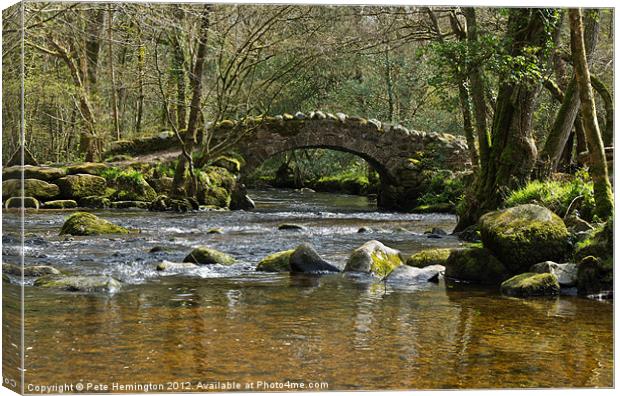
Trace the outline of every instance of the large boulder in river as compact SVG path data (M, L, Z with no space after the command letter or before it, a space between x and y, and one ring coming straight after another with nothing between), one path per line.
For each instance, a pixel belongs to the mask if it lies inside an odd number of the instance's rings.
M441 265L430 265L423 268L418 268L405 265L401 265L396 268L387 276L386 280L388 283L395 284L412 285L421 283L434 282L438 281L440 275L445 271L445 267Z
M130 173L121 173L115 180L115 186L117 190L113 197L118 201L136 201L151 202L157 198L157 194L153 188L149 185L141 174L137 172L132 172Z
M390 273L397 267L403 264L403 258L400 251L390 248L375 239L367 242L360 247L354 250L347 262L344 271L362 272L382 278L386 276Z
M91 196L98 196L103 194L106 188L106 181L103 177L86 174L77 174L66 176L55 181L59 188L63 198L80 200L79 199Z
M491 250L494 254L507 268L512 274L526 272L532 265L546 260L561 261L567 256L570 250L569 233L562 219L548 209L538 205L528 204L484 214L479 221L481 238L485 247Z
M3 180L18 179L24 178L25 179L36 179L48 182L58 179L66 175L65 169L52 167L26 165L24 166L15 166L7 167L2 170L2 176Z
M125 234L129 233L129 230L121 226L112 223L106 220L100 218L90 213L82 212L76 212L67 219L61 228L60 235L67 235L82 236L106 234Z
M86 292L102 292L113 293L119 290L123 285L117 280L109 276L61 276L51 275L39 278L34 283L36 287L59 289L67 291Z
M2 181L2 195L3 199L7 199L11 197L30 196L39 199L47 199L56 197L60 191L58 187L54 184L48 183L44 181L36 179L23 179L24 187L22 195L22 180L14 179L9 180Z
M262 259L258 264L255 271L270 272L290 272L290 267L289 260L295 249L288 250L279 252L270 255Z
M473 248L456 249L452 250L445 264L446 269L445 276L451 278L475 283L496 285L507 279L509 275L507 270L503 264L487 249L479 247L471 247Z
M30 266L23 266L23 273L25 277L39 277L47 275L60 275L61 273L59 270L51 266L43 265L34 265ZM2 272L18 276L21 276L22 272L22 266L6 263L2 263Z
M199 246L193 250L184 258L183 262L186 262L198 264L215 264L230 265L234 263L235 259L231 256L225 253L219 251L215 249L210 248L206 246Z
M452 250L448 248L440 248L436 249L428 249L417 252L412 255L407 259L406 264L412 267L423 268L428 266L437 265L444 265L448 258Z
M517 275L505 281L501 284L500 291L504 294L510 296L523 297L557 295L560 291L560 286L556 277L550 273L522 273L524 274Z
M5 209L17 209L26 208L39 209L39 202L36 198L32 197L12 197L5 201Z
M298 246L291 255L289 259L290 271L293 273L309 273L332 272L340 272L340 269L326 261L321 257L311 245L305 243Z

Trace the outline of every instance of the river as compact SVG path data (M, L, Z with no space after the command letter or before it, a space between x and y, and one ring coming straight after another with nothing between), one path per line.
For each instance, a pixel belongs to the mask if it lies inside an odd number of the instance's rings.
M453 236L431 240L423 232L434 226L450 231L457 221L453 215L421 215L378 212L365 197L277 190L250 191L258 206L254 211L166 213L139 211L95 211L96 215L141 232L127 236L63 237L57 235L68 212L54 211L29 212L26 218L26 264L48 264L75 274L109 274L126 284L115 294L60 292L25 285L25 389L60 383L82 384L88 392L118 392L145 383L164 391L203 391L226 381L239 383L242 390L293 390L300 386L334 390L556 387L613 386L613 304L564 295L556 298L519 299L502 297L496 290L441 282L398 287L347 275L294 276L253 271L258 261L265 256L309 241L324 258L343 268L350 251L373 238L408 255L425 247L456 247L462 243ZM154 266L163 260L180 261L194 246L205 244L237 257L234 266L207 266L183 275L157 273ZM19 335L9 321L18 321L19 286L4 283L3 343L5 376L17 375ZM18 225L15 213L3 213L5 262L16 262L16 249L9 232ZM278 224L285 222L306 225L305 231L277 231ZM209 228L222 228L224 234L207 234ZM357 233L361 226L373 228L373 233ZM166 247L162 252L148 253L153 246Z

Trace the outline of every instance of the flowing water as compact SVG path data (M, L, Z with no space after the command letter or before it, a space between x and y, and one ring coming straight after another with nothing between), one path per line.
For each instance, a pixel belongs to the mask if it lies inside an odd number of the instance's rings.
M75 274L107 274L126 283L117 293L75 293L42 289L25 284L25 392L36 393L58 384L70 384L73 391L96 392L158 391L253 390L315 390L560 387L608 387L613 385L613 304L568 296L540 299L518 299L502 297L494 290L441 282L402 286L386 285L367 278L342 275L304 276L255 272L256 263L265 256L309 241L325 258L342 268L351 250L372 238L410 254L426 247L453 247L461 245L455 237L429 239L423 232L434 226L450 231L457 220L451 215L417 215L378 212L364 197L273 190L252 192L258 208L250 212L155 213L143 211L95 211L97 215L141 232L127 236L61 237L57 234L68 212L29 212L26 218L26 264L48 264ZM3 345L5 377L16 378L19 374L19 330L19 321L19 285L4 283ZM206 266L186 274L161 274L154 267L163 260L179 262L194 247L203 243L235 256L238 262L232 266ZM9 233L18 226L16 214L4 212L4 262L16 261L16 240ZM277 231L277 225L284 222L305 225L305 231ZM224 234L207 234L209 228L222 228ZM357 233L361 226L373 228L372 233ZM166 247L162 252L148 253L153 246Z

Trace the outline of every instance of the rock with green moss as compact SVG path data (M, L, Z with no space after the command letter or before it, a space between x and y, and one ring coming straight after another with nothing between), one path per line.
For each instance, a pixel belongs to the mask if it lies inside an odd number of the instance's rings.
M255 271L270 272L290 272L290 267L289 260L295 249L288 250L279 252L270 255L262 259L258 264Z
M17 197L12 197L5 201L5 209L18 209L22 208L39 209L39 202L36 198L32 197Z
M2 173L2 178L4 181L12 179L17 179L21 180L22 178L27 179L36 179L50 182L66 175L66 171L64 169L60 168L44 166L37 166L27 165L23 166L14 166L3 168Z
M148 182L158 194L169 194L172 192L173 184L173 178L166 176L162 176L157 178L151 179L150 178Z
M147 209L149 208L150 202L140 201L116 201L110 203L110 208L115 209Z
M563 261L570 252L569 233L562 219L548 209L538 205L526 204L507 209L491 212L482 216L479 221L481 237L484 246L492 251L495 256L514 274L526 271L534 264L548 260L559 262Z
M50 201L44 202L43 206L41 207L44 209L73 209L77 207L77 202L74 200L53 200L55 201Z
M76 212L67 219L61 228L60 235L67 235L82 236L106 234L125 234L129 233L129 230L121 226L112 223L106 220L100 218L90 213L82 212Z
M2 182L2 198L7 199L11 197L19 197L23 195L40 199L47 199L56 197L60 191L58 187L54 184L49 183L42 180L34 179L23 179L24 187L22 191L22 180L12 179L10 180L6 180Z
M522 297L545 296L557 295L560 291L560 286L556 277L556 276L550 273L528 273L530 272L517 275L503 282L500 287L501 293L509 296Z
M530 268L529 272L536 273L550 273L555 275L559 283L563 287L572 287L576 285L578 269L576 263L557 263L550 261L546 261L544 262L535 264Z
M77 174L87 174L100 176L108 167L108 164L100 163L87 162L68 166L66 169L68 175Z
M239 174L241 169L241 165L240 161L234 158L226 156L221 156L217 158L212 162L212 166L223 168L234 174Z
M117 190L113 197L114 200L119 201L136 201L151 202L157 198L157 194L153 188L149 185L141 174L137 172L124 172L117 176L114 183Z
M183 262L186 262L198 264L215 264L230 265L234 263L235 259L231 256L225 253L219 251L215 249L210 248L206 246L201 246L196 248L191 252L184 258Z
M375 240L372 240L367 242L360 247L354 250L347 262L344 271L362 272L373 275L380 278L384 278L397 267L403 264L403 259L400 251L390 248Z
M577 269L577 288L579 293L583 295L595 294L605 291L613 290L613 256L609 256L604 259L592 256L586 256L579 262Z
M340 272L340 269L323 259L315 249L309 244L305 243L298 246L291 255L289 259L290 271L292 273L313 273L336 272Z
M109 276L63 276L49 275L37 279L34 283L35 286L45 288L49 288L75 292L98 292L113 293L119 291L123 285L119 281Z
M100 209L109 208L111 204L111 200L107 197L103 196L90 196L79 199L79 205L82 207Z
M422 268L432 265L444 265L448 258L450 254L452 249L446 248L440 249L429 249L420 251L412 255L407 259L406 264L413 267Z
M577 244L575 254L576 261L580 261L587 256L592 256L604 259L609 257L613 257L613 219L609 219L605 224L600 225L589 233L585 240Z
M103 177L89 174L76 174L66 176L55 181L60 189L61 196L66 199L74 199L79 200L86 197L102 195L106 188L106 181Z
M453 203L447 202L445 203L440 203L428 204L420 205L412 209L412 213L426 214L427 213L456 213L456 207Z
M43 265L34 265L30 266L23 266L23 273L25 277L39 277L47 275L60 275L61 273L59 270L51 266ZM2 271L6 273L18 276L21 276L22 272L21 266L7 263L2 263Z
M498 284L509 277L509 273L503 264L487 249L480 247L470 247L472 248L456 249L452 250L445 264L446 269L445 274L446 277L474 283L494 285Z

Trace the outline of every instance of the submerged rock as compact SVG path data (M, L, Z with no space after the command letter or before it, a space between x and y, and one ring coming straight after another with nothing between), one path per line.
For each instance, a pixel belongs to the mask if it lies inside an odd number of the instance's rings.
M59 289L67 291L80 292L102 292L113 293L121 289L122 285L119 281L109 276L64 276L48 275L35 280L34 285L38 287Z
M198 269L200 267L193 263L186 262L182 263L177 263L164 260L164 261L160 263L156 266L156 270L158 271L177 272L181 272Z
M344 271L364 272L382 278L386 276L397 267L403 264L403 259L400 251L390 248L375 240L367 242L360 247L354 250L347 262Z
M443 248L441 249L429 249L420 251L412 255L407 259L406 264L412 267L422 268L433 265L445 265L446 262L452 250L448 248Z
M289 260L295 249L288 250L279 252L270 255L262 259L258 264L255 271L270 272L290 272L290 267Z
M87 174L77 174L66 176L55 181L60 189L60 193L63 198L80 200L82 198L101 195L105 191L106 185L106 181L103 177Z
M550 261L546 261L544 262L535 264L531 267L529 272L536 273L550 273L555 275L560 285L564 287L571 287L576 285L578 268L576 264L572 263L566 263L560 264Z
M48 201L43 204L42 208L47 209L72 209L77 207L77 202L74 200L55 200L53 201Z
M475 283L495 285L500 283L509 277L508 271L505 267L488 249L479 247L456 249L452 250L445 264L446 269L445 276L451 278Z
M482 216L479 221L481 237L484 246L492 251L495 256L505 265L511 273L518 273L526 271L534 264L548 260L561 261L568 255L570 248L568 231L562 219L549 210L541 206L530 204L526 204L507 209L491 212Z
M224 233L222 229L220 228L211 228L205 233L210 234L222 234Z
M23 179L24 188L22 191L22 180L12 179L10 180L6 180L2 182L2 196L4 200L13 197L21 197L22 195L32 197L39 199L45 199L57 197L60 191L57 185L36 179Z
M306 227L301 225L285 223L284 224L280 224L278 227L278 230L296 230L300 231L302 230L306 230Z
M39 277L47 275L59 275L62 273L55 268L51 266L43 265L35 265L31 266L23 266L23 273L25 277ZM2 271L12 275L21 276L22 272L21 266L7 263L2 263Z
M290 270L293 273L307 273L330 272L340 272L340 269L321 258L320 256L312 246L306 243L304 243L296 248L289 258Z
M373 231L373 229L369 227L360 227L357 231L357 233L372 233Z
M106 220L100 218L90 213L82 212L76 212L67 219L61 228L60 235L70 234L76 236L81 236L107 234L126 234L130 232L129 230L121 226L112 223Z
M439 280L439 276L445 271L445 267L441 265L430 265L423 268L417 268L406 265L403 265L396 268L388 275L386 279L388 283L413 284L431 282L436 282Z
M560 291L560 286L557 279L554 274L546 273L539 274L537 273L522 273L524 274L517 275L505 281L501 284L500 291L504 294L510 296L523 297L557 295Z
M206 246L201 246L196 248L191 252L184 258L183 262L186 262L198 264L215 264L230 265L234 263L235 259L231 256L227 254L214 249L210 248Z

